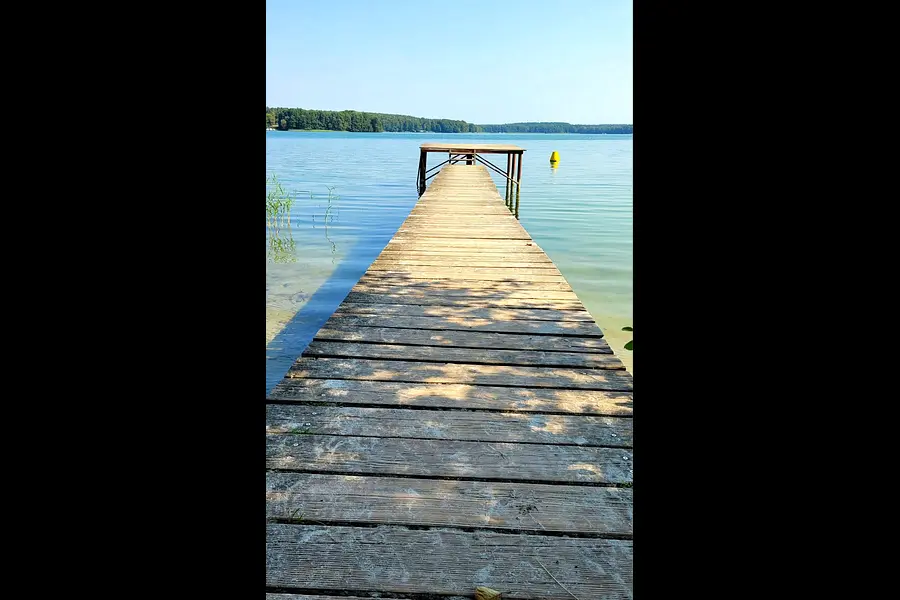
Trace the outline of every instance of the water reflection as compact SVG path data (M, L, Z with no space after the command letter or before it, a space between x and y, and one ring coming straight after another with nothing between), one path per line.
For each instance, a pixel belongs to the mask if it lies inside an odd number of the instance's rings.
M506 184L505 203L510 212L513 212L516 218L519 219L520 190L520 186L514 182L507 180Z
M267 251L266 255L267 261L277 264L288 264L297 262L296 251L296 243L293 238L290 228L283 230L267 225Z
M333 265L336 259L336 244L329 235L328 227L333 221L337 214L336 204L339 197L334 192L334 186L326 186L328 190L328 195L324 209L324 213L320 217L320 222L323 224L325 237L331 247L332 259L331 259ZM312 221L314 230L316 227L316 214L313 213ZM310 192L310 199L314 201L314 196ZM318 208L323 208L322 205L318 205Z

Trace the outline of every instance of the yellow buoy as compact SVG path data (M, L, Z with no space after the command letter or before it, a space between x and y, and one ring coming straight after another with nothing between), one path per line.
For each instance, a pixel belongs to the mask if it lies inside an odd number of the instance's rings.
M554 167L558 166L559 159L559 155L557 151L553 151L551 154L550 159L551 166Z

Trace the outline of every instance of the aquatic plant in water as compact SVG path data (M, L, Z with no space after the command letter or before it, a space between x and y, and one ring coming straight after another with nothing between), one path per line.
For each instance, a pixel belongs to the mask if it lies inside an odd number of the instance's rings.
M625 344L624 347L626 350L633 351L633 340L631 340ZM622 332L623 331L633 332L633 328L629 326L627 326L622 328Z
M296 245L292 235L290 217L290 212L294 200L290 193L286 191L275 175L266 178L266 217L267 239L267 259L275 263L291 263L296 261L295 249ZM282 234L281 227L286 227L286 233Z
M267 260L277 263L291 263L296 262L297 258L295 254L296 245L292 235L290 212L294 202L294 196L284 188L276 176L266 177L266 217L267 239ZM328 190L324 213L321 217L324 227L325 236L332 249L332 263L336 256L336 245L329 235L329 225L333 223L335 216L335 205L339 197L335 193L335 188L331 186L326 186ZM312 192L304 191L309 194L311 202L315 202L316 198ZM312 219L314 229L317 216L314 212Z
M288 226L290 226L290 211L293 204L293 197L286 191L277 177L273 175L270 179L267 175L266 180L266 222L274 227L285 224L285 219Z

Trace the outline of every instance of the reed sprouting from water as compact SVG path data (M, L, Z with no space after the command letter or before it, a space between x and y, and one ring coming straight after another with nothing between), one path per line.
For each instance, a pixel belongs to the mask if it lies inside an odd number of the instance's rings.
M276 176L266 177L266 224L276 228L282 226L290 227L290 211L293 204L293 197L284 188Z
M294 200L290 193L286 191L275 175L266 178L266 217L267 239L267 260L276 263L291 263L296 261L295 249L296 245L292 235L290 213Z
M296 197L287 191L275 175L266 178L266 218L267 240L267 260L277 263L294 263L297 259L295 254L296 244L292 236L291 211ZM324 208L324 214L320 215L312 214L313 229L318 218L321 219L324 228L325 238L331 247L333 263L336 257L336 245L329 234L329 226L333 221L336 215L336 203L339 198L335 193L335 188L327 185L328 195L324 206L319 203L318 208ZM312 192L304 191L301 193L308 193L312 203L317 199Z

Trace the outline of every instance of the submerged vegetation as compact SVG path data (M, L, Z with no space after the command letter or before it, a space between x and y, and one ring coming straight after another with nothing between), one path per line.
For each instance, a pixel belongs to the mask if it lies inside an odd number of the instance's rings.
M538 122L478 125L461 120L426 118L395 114L361 112L349 110L340 111L307 110L299 108L286 108L266 107L266 127L284 130L320 130L360 132L424 132L447 133L569 133L592 134L633 134L633 124L613 124L583 125L560 122Z

